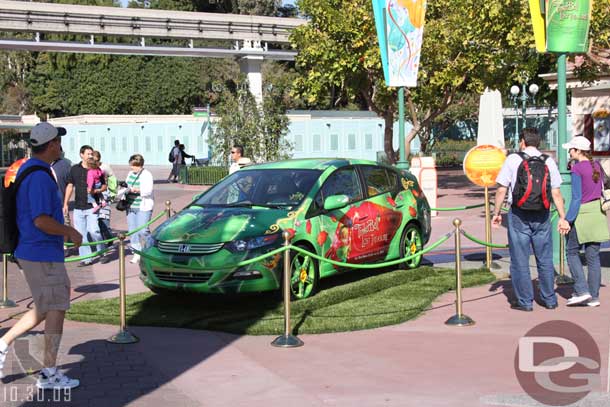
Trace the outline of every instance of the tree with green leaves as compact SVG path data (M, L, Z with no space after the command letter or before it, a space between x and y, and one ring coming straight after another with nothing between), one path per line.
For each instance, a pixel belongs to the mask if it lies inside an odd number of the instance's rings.
M408 118L413 126L406 138L405 148L408 156L410 142L417 134L425 147L430 141L432 128L435 122L452 105L468 102L469 95L482 93L485 88L508 89L511 82L534 78L543 62L549 63L554 57L535 53L528 3L520 0L489 1L485 0L436 0L427 2L422 51L417 87L406 89L405 94ZM392 126L397 114L397 89L387 87L384 83L371 0L299 0L297 4L304 15L308 17L308 23L296 29L291 36L291 42L299 52L295 63L302 76L295 80L295 94L305 97L310 104L320 103L335 89L334 104L357 103L383 117L385 123L384 150L392 162L398 156L392 145Z
M285 137L288 130L288 120L282 94L287 91L279 87L268 87L263 97L263 102L261 106L257 104L247 87L247 82L241 81L224 87L218 104L216 108L216 113L219 118L208 140L215 161L222 161L227 157L232 146L237 144L244 146L247 156L257 162L265 162L288 158L289 145Z

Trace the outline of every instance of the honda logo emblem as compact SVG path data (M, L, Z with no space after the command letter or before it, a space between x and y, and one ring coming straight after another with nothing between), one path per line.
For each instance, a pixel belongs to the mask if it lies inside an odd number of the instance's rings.
M182 253L189 253L190 251L190 246L186 244L180 244L178 248L179 252Z

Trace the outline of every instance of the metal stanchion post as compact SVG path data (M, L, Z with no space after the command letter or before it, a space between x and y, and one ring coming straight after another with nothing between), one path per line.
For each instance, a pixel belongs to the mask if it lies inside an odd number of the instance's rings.
M486 241L489 245L491 242L491 237L490 216L490 212L489 197L488 188L486 185L484 189L485 203L485 227ZM486 246L486 265L489 270L491 269L492 257L492 249L490 246Z
M2 300L0 303L0 308L10 308L18 306L14 301L8 299L8 256L5 252L3 255L2 253L3 269L3 291Z
M126 235L122 233L118 235L119 243L119 278L120 300L120 328L118 333L107 339L108 342L119 344L128 344L140 341L137 337L129 332L126 327L126 310L125 267L125 243Z
M291 334L290 311L290 286L291 278L290 255L290 251L286 250L284 253L284 273L283 286L284 308L284 334L273 340L271 344L272 346L288 348L304 346L304 342ZM283 232L284 242L284 246L287 247L290 245L290 235L287 231Z
M167 200L165 203L166 211L168 220L171 216L171 201Z
M462 307L461 286L462 282L461 275L461 248L460 237L461 233L460 231L461 219L454 219L453 223L455 227L455 256L456 278L456 314L450 318L445 322L447 325L458 326L468 326L476 324L471 318L462 313Z
M492 244L491 219L491 214L489 200L489 193L488 188L486 185L484 189L485 199L485 224L486 244ZM501 266L493 261L492 246L486 246L486 266L488 270L496 269L500 269Z
M568 285L574 283L573 279L565 274L565 237L559 233L559 274L556 278L556 285Z

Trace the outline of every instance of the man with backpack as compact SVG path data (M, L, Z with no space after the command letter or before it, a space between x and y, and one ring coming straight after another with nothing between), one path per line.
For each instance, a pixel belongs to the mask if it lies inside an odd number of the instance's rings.
M571 229L565 218L563 199L560 191L561 177L555 161L538 150L541 140L538 130L531 128L524 128L519 137L520 152L511 154L507 157L495 181L499 184L495 198L495 208L492 221L493 227L498 227L502 224L501 208L508 191L507 201L510 207L507 226L509 249L511 260L510 269L511 281L516 299L510 308L522 311L532 311L534 297L529 264L530 248L536 257L540 295L544 308L553 309L557 308L557 297L554 290L554 273L550 207L551 199L557 210L559 218L558 229L563 235Z
M20 336L45 321L45 347L43 367L38 376L36 384L39 389L65 390L79 386L79 381L63 375L57 367L57 355L63 330L64 316L70 305L70 283L64 263L64 253L63 249L64 237L68 238L78 247L82 241L82 236L77 230L63 224L62 204L58 191L58 187L51 171L50 164L61 156L61 136L66 134L65 129L57 128L46 122L40 122L32 129L30 139L33 156L19 169L14 186L16 190L16 224L18 232L18 240L14 255L18 262L31 291L34 307L23 315L13 327L0 338L0 377L4 376L2 370L10 345Z
M182 163L182 155L179 147L180 145L180 141L175 139L174 145L170 151L168 159L172 164L172 169L168 177L167 182L177 182L179 175L180 167ZM173 181L172 179L173 176Z

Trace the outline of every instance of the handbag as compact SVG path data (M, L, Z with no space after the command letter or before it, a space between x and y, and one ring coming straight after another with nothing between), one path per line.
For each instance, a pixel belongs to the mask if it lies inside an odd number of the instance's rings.
M600 202L602 211L607 212L610 208L610 178L606 174L603 168L600 163L601 172L603 176L602 193L600 198Z
M130 207L140 194L139 193L131 192L127 192L117 203L115 208L119 211L125 211L130 208ZM132 183L132 187L138 179L142 171L139 172L137 176Z

